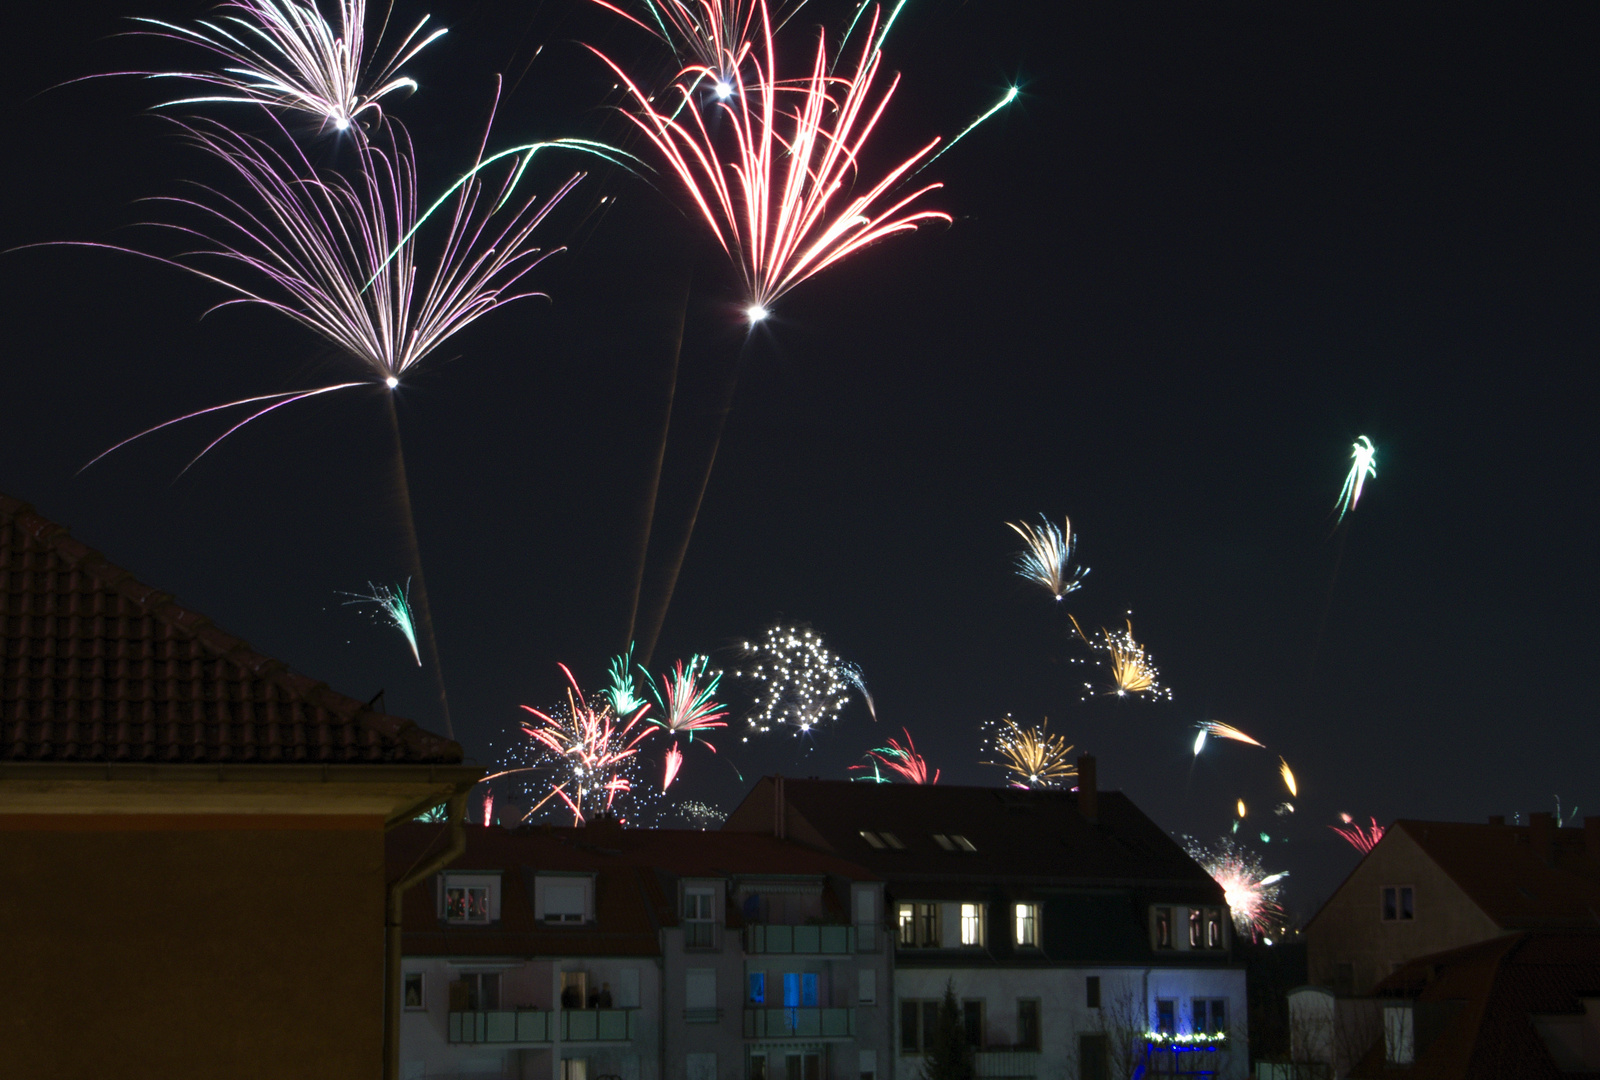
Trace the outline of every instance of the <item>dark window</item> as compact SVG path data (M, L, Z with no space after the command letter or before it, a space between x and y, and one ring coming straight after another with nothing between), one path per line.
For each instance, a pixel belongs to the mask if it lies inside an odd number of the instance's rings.
M1101 1000L1101 978L1097 976L1087 976L1086 981L1086 1007L1091 1008L1100 1008Z
M900 1014L901 1039L900 1044L902 1052L913 1053L919 1051L921 1043L919 1028L919 1022L921 1010L921 1003L914 1000L902 1000Z
M752 1055L750 1059L749 1074L749 1080L767 1080L767 1059L764 1055Z
M964 1035L969 1045L975 1048L982 1048L984 1044L984 1006L982 1000L967 1000L962 1002L962 1018Z
M1382 888L1382 921L1394 921L1397 916L1397 891L1395 887L1390 886Z
M1202 944L1202 914L1199 908L1189 908L1188 912L1189 930L1189 944L1191 948L1199 948Z
M926 1000L921 1003L921 1026L923 1042L923 1048L933 1041L934 1034L938 1030L939 1014L942 1004L940 1000Z
M1385 886L1382 890L1381 917L1383 921L1410 921L1414 919L1414 892L1411 886Z
M469 973L462 976L461 981L465 983L467 990L467 1011L488 1011L499 1010L500 973Z
M1155 907L1153 911L1154 944L1157 949L1169 949L1173 947L1172 928L1172 919L1173 913L1171 907Z
M1414 896L1412 887L1399 887L1399 919L1404 920L1412 920L1414 916Z
M1168 999L1157 999L1156 1004L1156 1030L1161 1033L1172 1034L1176 1032L1176 1012L1175 1001Z
M1206 948L1220 949L1224 946L1223 933L1223 922L1222 911L1217 908L1205 908L1206 918Z
M749 1001L753 1004L765 1004L765 989L766 981L764 972L757 972L749 974Z
M1018 1001L1017 1046L1027 1049L1037 1050L1041 1048L1040 1028L1040 1004L1038 1000L1025 999Z
M1105 1034L1088 1034L1079 1036L1078 1075L1082 1080L1110 1080L1110 1056L1109 1037Z

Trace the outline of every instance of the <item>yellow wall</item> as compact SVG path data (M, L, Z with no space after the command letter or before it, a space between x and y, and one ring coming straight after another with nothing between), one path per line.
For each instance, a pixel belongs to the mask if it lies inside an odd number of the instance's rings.
M377 1078L381 1075L384 876L383 820L377 816L202 816L0 815L0 1074L38 1080L90 1077L123 1080L314 1080L318 1078Z

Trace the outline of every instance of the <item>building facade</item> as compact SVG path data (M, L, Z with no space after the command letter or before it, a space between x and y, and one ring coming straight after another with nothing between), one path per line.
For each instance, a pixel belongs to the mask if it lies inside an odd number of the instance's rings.
M953 989L981 1077L987 1080L1046 1080L1188 1073L1241 1078L1248 1073L1245 969L1235 962L1229 914L1220 887L1121 793L1094 790L1092 760L1084 760L1082 792L763 779L727 821L725 830L770 833L859 863L884 880L893 942L893 1077L914 1080L921 1075L940 1000Z

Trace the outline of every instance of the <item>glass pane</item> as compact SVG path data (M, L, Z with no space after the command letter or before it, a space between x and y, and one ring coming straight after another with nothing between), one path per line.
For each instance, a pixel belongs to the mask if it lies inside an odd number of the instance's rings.
M785 973L783 977L784 995L783 1003L785 1007L797 1007L800 1003L800 977L798 973Z
M1227 1030L1226 1003L1225 999L1215 999L1211 1003L1210 1032L1223 1032Z
M1411 887L1404 887L1399 890L1400 896L1400 918L1407 920L1413 919L1414 915L1413 908L1413 891Z
M1156 1004L1157 1020L1157 1030L1164 1033L1172 1033L1176 1031L1175 1014L1175 1002L1169 999L1159 999Z
M1382 918L1387 921L1396 919L1396 889L1392 887L1385 887L1382 891Z
M765 973L758 973L749 974L749 1001L754 1004L765 1004Z
M922 1030L923 1046L926 1047L932 1043L934 1035L938 1028L938 1016L941 1005L940 1001L930 1000L922 1002Z
M816 973L802 973L802 991L801 1006L806 1007L818 1007L818 977Z
M919 1048L918 1025L920 1009L918 1001L902 1001L900 1022L901 1032L901 1050L907 1052L914 1052Z

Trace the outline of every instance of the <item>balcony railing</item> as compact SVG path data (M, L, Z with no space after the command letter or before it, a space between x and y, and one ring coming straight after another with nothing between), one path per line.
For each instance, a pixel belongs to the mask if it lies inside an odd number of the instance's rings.
M1036 1080L1039 1074L1039 1050L1009 1049L979 1050L974 1053L975 1075L979 1080Z
M589 1041L625 1041L633 1039L636 1025L634 1014L639 1010L630 1008L565 1010L561 1010L561 1036L564 1041L584 1042Z
M852 1038L856 1033L855 1010L851 1008L792 1007L788 1008L747 1008L744 1012L744 1034L746 1038Z
M753 954L843 954L856 951L856 928L851 926L831 925L806 925L792 926L769 924L756 924L745 927L745 952Z
M550 1010L506 1010L450 1012L448 1019L448 1040L452 1043L546 1043L551 1041L552 1026Z

